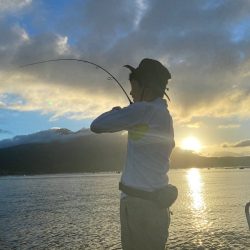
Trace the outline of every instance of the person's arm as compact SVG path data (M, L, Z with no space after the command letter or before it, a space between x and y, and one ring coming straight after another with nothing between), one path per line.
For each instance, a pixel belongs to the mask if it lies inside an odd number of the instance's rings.
M127 130L132 127L143 122L143 115L146 110L145 106L140 103L136 103L124 108L114 108L110 111L104 113L95 119L92 123L90 127L91 131L95 133L115 132L123 130Z

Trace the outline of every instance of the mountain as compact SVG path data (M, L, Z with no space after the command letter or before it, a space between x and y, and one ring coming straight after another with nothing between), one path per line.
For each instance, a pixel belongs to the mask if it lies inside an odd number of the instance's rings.
M44 131L20 138L18 146L15 138L12 145L8 144L8 147L0 148L0 174L33 174L54 173L77 172L113 171L120 171L125 159L126 137L118 133L110 135L106 134L99 135L91 133L90 130L85 129L75 132L65 130L49 131Z
M57 173L84 172L109 171L121 171L125 161L127 136L122 133L106 134L93 134L89 129L83 129L75 132L65 129L54 129L40 132L25 136L18 136L8 140L0 141L0 175L13 174L34 174ZM198 155L188 151L183 151L176 147L171 156L171 168L210 167L229 167L250 166L250 156L242 157L207 157Z
M171 166L174 168L185 168L196 167L200 168L227 167L246 167L250 166L250 156L236 156L238 157L233 156L213 157L207 157L196 154L189 151L184 151L178 148L176 148L173 152L171 156Z
M65 128L53 128L51 129L27 135L23 135L17 136L11 139L7 139L0 141L0 148L4 148L9 147L25 144L36 143L47 143L57 141L65 141L84 135L92 133L87 129L82 129L76 132L73 132Z

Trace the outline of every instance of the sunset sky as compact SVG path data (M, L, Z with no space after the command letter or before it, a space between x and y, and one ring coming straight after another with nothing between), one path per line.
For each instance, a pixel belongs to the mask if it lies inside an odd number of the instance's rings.
M110 109L114 106L127 106L128 102L125 96L115 82L108 80L106 74L92 66L86 64L67 62L51 63L20 69L20 65L36 61L59 58L82 58L99 64L114 74L124 87L129 91L128 70L122 66L126 64L137 66L144 57L157 59L167 66L173 77L169 85L169 95L172 102L168 104L174 120L176 144L180 146L187 137L192 136L200 141L202 147L200 153L206 155L250 155L250 0L156 0L152 1L142 0L90 0L43 0L0 0L0 140L18 135L31 133L56 127L62 127L75 131L84 127L88 128L92 120L102 112Z

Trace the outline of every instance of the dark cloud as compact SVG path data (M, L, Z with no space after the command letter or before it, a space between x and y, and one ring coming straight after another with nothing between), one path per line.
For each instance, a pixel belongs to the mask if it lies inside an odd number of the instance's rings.
M234 148L241 147L249 147L250 145L250 139L242 141L241 141L237 143L233 144L225 144L222 146L226 148L231 147L236 147Z
M231 115L230 110L236 110L250 102L249 94L246 98L238 99L237 106L223 108L223 100L235 100L235 91L240 96L245 96L246 91L250 89L249 83L250 49L250 33L249 24L250 2L246 0L211 1L204 1L192 0L188 1L176 0L163 1L159 0L152 1L140 0L118 1L114 0L102 1L95 0L89 1L74 0L64 9L65 13L58 18L55 26L49 28L50 21L48 21L46 30L45 20L53 20L53 16L49 16L45 10L38 10L46 16L39 17L39 12L33 17L38 28L40 19L43 29L40 33L31 36L27 30L29 38L25 39L25 30L21 25L8 27L8 22L0 19L0 27L3 33L0 39L1 66L8 62L15 66L21 64L39 60L62 57L81 57L95 62L103 66L116 75L124 83L127 79L127 71L121 67L125 64L137 65L143 57L151 57L161 60L171 71L173 79L170 85L170 94L180 117L193 116L201 116L207 109L207 114L218 113ZM115 98L121 90L106 80L106 76L92 68L70 64L51 64L46 66L38 67L22 72L30 74L45 82L78 88L84 88L86 92L97 91L108 98ZM233 102L228 102L224 105L233 105Z

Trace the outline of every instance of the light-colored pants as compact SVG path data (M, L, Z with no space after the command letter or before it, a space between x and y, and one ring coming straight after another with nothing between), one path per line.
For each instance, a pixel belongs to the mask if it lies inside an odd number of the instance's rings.
M167 241L168 235L168 231L170 220L169 210L165 208L160 208L152 201L142 199L130 196L126 196L120 200L120 211L121 233L121 238L123 250L164 250Z

